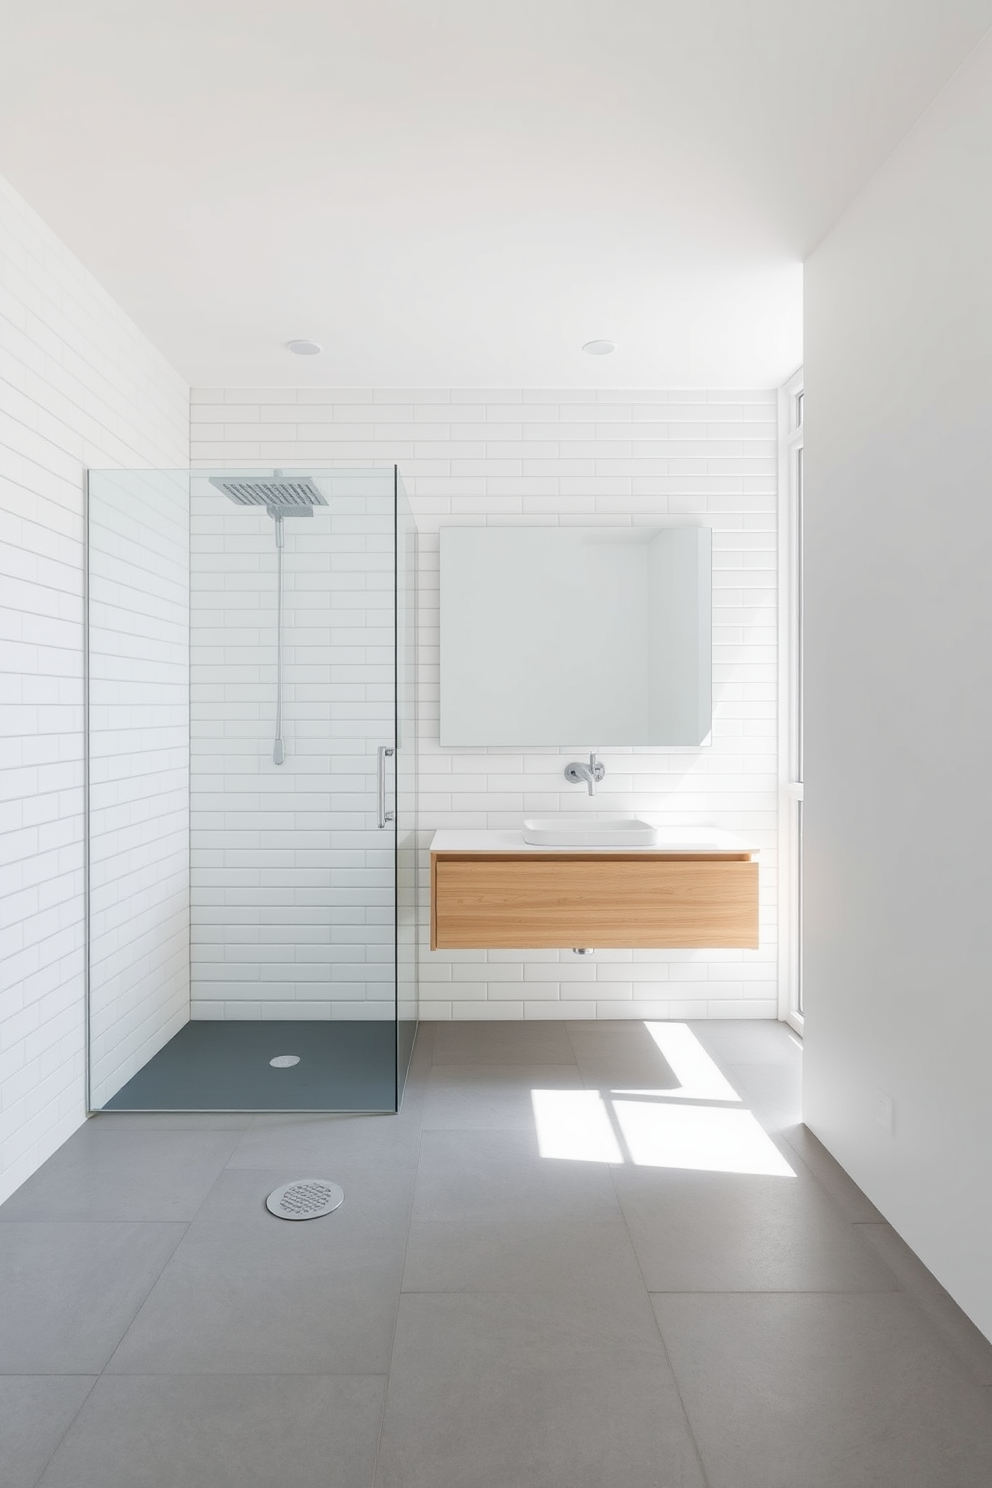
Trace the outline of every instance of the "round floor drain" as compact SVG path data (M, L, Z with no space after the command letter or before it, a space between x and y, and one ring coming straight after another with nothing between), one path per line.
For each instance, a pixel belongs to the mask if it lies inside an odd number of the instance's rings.
M276 1189L266 1198L266 1207L274 1216L288 1220L305 1220L320 1217L335 1210L343 1203L344 1193L340 1186L327 1180L310 1178L294 1181Z
M300 1061L300 1056L292 1055L281 1055L273 1058L269 1061L270 1066L277 1068L288 1068L297 1065Z

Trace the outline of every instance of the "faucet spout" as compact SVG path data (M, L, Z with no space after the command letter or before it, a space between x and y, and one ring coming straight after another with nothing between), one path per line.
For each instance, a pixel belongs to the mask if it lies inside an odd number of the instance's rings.
M595 753L590 753L588 766L581 762L572 762L565 767L564 774L566 779L571 783L586 783L589 796L594 796L596 784L603 780L606 772L603 764L598 761Z

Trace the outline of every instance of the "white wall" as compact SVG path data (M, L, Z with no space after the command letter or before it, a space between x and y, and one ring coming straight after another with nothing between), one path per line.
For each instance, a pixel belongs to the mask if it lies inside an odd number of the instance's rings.
M84 1118L83 779L83 472L85 466L182 466L188 462L187 386L20 198L0 181L0 618L4 671L0 729L2 812L0 959L0 1200L13 1190Z
M806 1120L976 1323L992 1337L992 1187L990 1183L992 999L989 953L992 803L992 649L988 621L989 554L992 543L988 430L992 405L992 199L987 186L992 147L992 42L984 42L814 254L806 276L806 988ZM890 1136L877 1121L880 1093L894 1100L894 1128Z
M234 388L193 393L192 455L196 467L398 461L421 532L422 731L420 818L427 840L435 828L515 826L526 811L629 808L664 813L673 821L717 824L755 836L762 846L762 948L756 952L604 952L584 961L567 952L425 952L421 966L421 1015L428 1018L776 1016L776 401L774 392L557 392L549 390L250 390ZM569 757L556 750L440 749L437 740L437 528L445 523L650 523L668 514L710 524L714 534L714 743L701 751L607 750L603 756L608 773L594 804L562 778Z

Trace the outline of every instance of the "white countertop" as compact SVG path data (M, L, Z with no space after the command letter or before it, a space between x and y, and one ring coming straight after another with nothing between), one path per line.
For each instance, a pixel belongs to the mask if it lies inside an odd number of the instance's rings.
M591 846L571 847L536 845L525 842L520 830L506 829L438 830L431 843L431 852L541 854L598 853L609 854L626 853L679 856L694 852L739 854L746 852L756 856L759 850L756 845L733 834L712 828L698 828L699 833L706 836L706 845L692 846L693 828L670 828L673 846L666 846L664 842L643 846L607 847Z

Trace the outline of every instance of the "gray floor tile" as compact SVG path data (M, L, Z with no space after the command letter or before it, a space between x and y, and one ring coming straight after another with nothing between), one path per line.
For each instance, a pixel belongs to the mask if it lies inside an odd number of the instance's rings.
M578 1066L585 1088L612 1091L641 1090L663 1092L678 1089L678 1082L659 1062L659 1058L646 1052L639 1052L626 1055L604 1050L584 1053L579 1057Z
M532 1022L450 1022L437 1024L433 1060L434 1064L491 1062L497 1064L575 1064L574 1056L567 1031L561 1022L536 1021Z
M870 1291L895 1289L896 1281L812 1180L803 1174L793 1178L724 1173L628 1168L614 1169L616 1190L649 1291Z
M99 1381L41 1481L40 1488L257 1488L371 1488L383 1389L383 1380L372 1378L283 1378L104 1378Z
M749 1107L769 1130L784 1130L799 1124L802 1119L802 1068L780 1065L734 1063L725 1066L727 1077Z
M33 1488L94 1384L94 1378L81 1375L67 1376L0 1376L0 1480L6 1488Z
M502 1220L481 1222L414 1222L409 1235L403 1289L410 1292L496 1293L520 1300L530 1297L555 1315L602 1334L616 1332L656 1343L657 1324L626 1228L622 1222L533 1222L510 1216Z
M923 1263L889 1224L882 1222L855 1225L857 1232L888 1266L903 1289L907 1291L979 1385L992 1386L992 1344L971 1321Z
M161 1223L22 1223L0 1224L0 1276L2 1283L0 1314L0 1374L44 1374L99 1373L110 1356L185 1231L185 1225Z
M416 1174L412 1168L401 1167L394 1170L385 1165L367 1164L360 1160L338 1161L315 1170L260 1169L225 1169L201 1207L192 1228L210 1224L250 1225L269 1233L275 1223L279 1229L322 1229L326 1237L358 1234L367 1229L399 1234L407 1230ZM264 1200L274 1187L301 1177L323 1177L340 1184L345 1194L345 1203L334 1213L338 1222L331 1229L319 1222L279 1222L266 1210Z
M881 1214L854 1181L806 1126L799 1124L781 1129L778 1134L799 1157L811 1173L850 1221L871 1223L884 1220Z
M522 1219L551 1221L617 1219L620 1213L607 1164L540 1158L536 1137L524 1133L488 1131L424 1132L414 1203L415 1219L487 1221L516 1216Z
M228 1159L228 1168L269 1168L285 1165L320 1172L340 1162L395 1166L412 1168L416 1165L420 1145L423 1103L397 1114L339 1115L259 1115L242 1136Z
M0 1208L0 1221L43 1220L191 1220L240 1138L237 1130L122 1129L110 1119L90 1122L79 1130Z
M598 1033L574 1033L570 1035L577 1064L586 1086L594 1088L638 1088L660 1090L677 1090L681 1087L678 1078L645 1028L638 1023L618 1032Z
M354 1168L314 1173L279 1170L228 1170L221 1178L108 1365L109 1373L251 1373L385 1374L401 1280L413 1175L386 1167ZM295 1177L328 1176L340 1182L346 1195L342 1208L321 1219L299 1223L281 1221L264 1210L264 1198L273 1188Z
M410 1064L410 1076L416 1078L422 1067L429 1068L432 1061L435 1047L438 1024L433 1021L423 1021L419 1023L415 1042Z
M408 1115L415 1115L422 1106L432 1067L436 1024L421 1024L413 1050L401 1101L401 1113Z
M758 1019L735 1020L694 1020L688 1025L704 1047L720 1063L763 1064L793 1066L802 1059L802 1039L785 1024L776 1020Z
M620 1056L642 1052L656 1056L659 1069L663 1070L668 1068L660 1049L645 1023L639 1020L567 1025L570 1039L577 1061L585 1054L598 1050L611 1051Z
M643 1019L605 1019L565 1020L565 1026L569 1034L594 1034L598 1035L631 1033L644 1028Z
M535 1122L532 1092L536 1089L582 1089L582 1081L574 1067L565 1065L499 1065L487 1064L436 1065L432 1072L424 1110L424 1130L493 1128L534 1132Z
M535 1131L532 1090L658 1089L655 1105L683 1109L674 1073L640 1022L439 1024L422 1028L401 1116L192 1113L104 1115L90 1122L0 1212L0 1481L8 1488L108 1488L371 1488L385 1375L393 1358L377 1488L702 1488L703 1479L658 1326L663 1330L714 1488L986 1488L992 1483L992 1349L794 1113L801 1053L790 1031L772 1022L692 1023L692 1030L796 1171L793 1179L542 1157L560 1138L551 1096L544 1130ZM265 1194L290 1178L323 1175L343 1183L346 1205L326 1220L286 1225L264 1211ZM622 1153L636 1140L622 1123L615 1128ZM127 1222L104 1223L101 1205Z
M168 1112L111 1112L98 1112L92 1119L90 1123L117 1131L183 1131L198 1130L219 1131L226 1130L237 1131L247 1129L254 1118L252 1112L190 1112L186 1111Z
M655 1308L712 1488L898 1488L987 1488L992 1479L992 1420L988 1392L975 1385L905 1294L852 1295L709 1295L655 1297Z
M596 1337L561 1326L538 1307L510 1303L503 1297L420 1295L402 1298L387 1398L376 1488L602 1488L606 1484L622 1484L624 1488L701 1488L704 1482L667 1362L662 1351L609 1336Z

